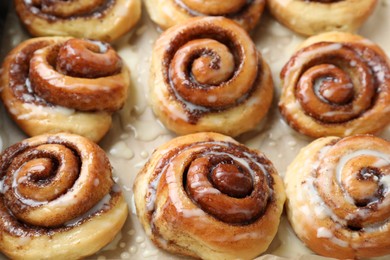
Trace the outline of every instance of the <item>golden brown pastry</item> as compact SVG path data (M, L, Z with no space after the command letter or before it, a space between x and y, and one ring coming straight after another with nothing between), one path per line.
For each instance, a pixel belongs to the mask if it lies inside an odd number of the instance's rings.
M18 15L21 21L30 33L35 36L73 36L79 38L95 39L110 42L118 38L135 26L141 15L141 0L74 0L70 1L56 0L14 0L15 8Z
M267 0L268 7L272 15L281 23L292 30L300 34L307 35L313 35L325 32L333 31L354 32L363 24L372 13L378 1L376 0Z
M156 42L153 49L150 79L150 100L154 112L167 128L179 134L185 134L204 131L211 131L236 136L251 129L258 124L266 114L271 104L273 93L273 84L270 70L247 33L233 21L222 17L208 17L204 18L193 18L182 24L171 28L163 33Z
M57 134L36 136L20 142L8 148L0 156L0 251L12 259L78 259L95 253L112 240L122 227L128 215L127 205L118 185L113 182L111 165L103 150L94 143L86 138L72 134L61 133Z
M206 1L192 0L144 0L148 12L152 20L160 26L164 30L170 27L181 23L193 17L204 16L224 16L234 20L246 30L250 30L253 29L259 20L265 5L265 0L232 0L228 1L210 0Z
M97 142L104 136L111 126L111 114L122 107L126 99L130 80L128 69L114 50L107 44L102 42L59 37L44 37L31 39L22 43L12 50L4 61L1 82L1 97L6 108L12 118L29 136L33 136L45 133L69 132L85 136Z
M170 252L205 259L252 259L266 250L276 234L285 198L283 183L272 164L263 154L258 151L249 149L227 136L208 132L188 135L176 138L168 142L157 149L137 176L134 185L134 195L137 214L146 233L157 246Z
M326 137L318 139L302 149L296 158L287 169L285 180L287 200L287 212L289 220L298 237L311 249L316 253L325 256L341 259L360 259L390 254L390 143L383 139L368 135L358 135L344 138L332 137Z
M374 43L357 35L338 32L330 32L308 38L287 63L281 73L281 78L283 87L279 105L281 113L291 127L304 134L312 137L331 136L346 136L356 134L375 133L381 130L390 123L390 63L384 52Z

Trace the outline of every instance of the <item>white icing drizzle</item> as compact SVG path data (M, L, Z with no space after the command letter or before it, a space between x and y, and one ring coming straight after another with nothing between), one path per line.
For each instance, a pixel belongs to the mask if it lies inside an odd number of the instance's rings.
M155 92L159 100L162 104L163 106L167 108L172 119L181 119L185 121L188 121L189 119L187 115L182 108L181 105L174 102L168 102L168 99L165 99L164 95L168 95L168 93L164 93L164 89L162 88L157 88L156 87Z
M332 238L333 236L333 232L330 230L324 227L319 227L317 230L317 237L320 238Z
M146 198L146 208L149 212L153 211L155 207L156 193L157 187L159 183L162 176L162 173L160 173L157 177L157 178L152 181L149 185L148 187L148 191L150 195ZM165 166L163 170L164 172L165 168Z
M73 109L66 108L61 106L55 106L51 107L33 104L31 103L23 103L22 105L24 109L25 109L29 112L24 114L19 114L20 113L18 110L12 111L11 109L11 113L18 114L18 120L28 120L40 117L40 115L44 116L48 116L52 114L61 114L65 116L69 116L73 115L76 111Z
M4 178L3 178L1 179L0 180L0 193L3 194L5 194L3 193L7 190L4 184Z
M384 154L384 153L373 150L369 150L363 149L364 150L359 150L343 156L340 159L336 167L336 179L337 183L340 187L344 187L341 185L342 179L341 181L343 169L345 166L347 162L356 157L364 155L369 156L371 156L379 158L378 162L382 165L386 161L386 165L390 165L390 155ZM345 198L350 204L354 204L355 202L352 197L349 196L347 192L344 191ZM387 178L380 177L380 181L381 183L383 178L384 179L384 183L386 186L386 182Z
M390 175L384 175L386 176L381 176L379 179L380 184L382 184L384 186L385 190L386 190L384 195L388 195L386 194L390 193Z
M108 51L108 47L107 44L100 41L94 40L87 40L90 42L94 44L99 47L100 54L101 53L106 53Z
M89 210L82 215L74 219L69 221L64 224L66 226L72 226L76 224L86 218L106 208L110 207L111 194L106 194L100 201Z
M316 57L321 56L326 53L341 49L342 48L342 44L338 43L330 43L332 44L322 46L317 48L313 50L309 50L301 53L300 54L293 64L287 72L285 76L285 80L288 81L289 77L290 79L292 73L300 72L300 68L303 68L305 63L313 57Z
M136 211L135 201L134 194L132 194L130 204L131 213L134 215L137 215L137 209Z
M360 209L355 212L351 213L344 219L339 218L325 203L319 194L314 185L315 178L310 176L302 186L302 190L308 195L299 196L304 200L308 197L311 205L314 209L313 213L306 204L299 209L309 220L315 217L322 219L330 218L331 220L335 222L335 230L340 229L347 225L347 221L357 218L364 218L368 217L370 213L370 209ZM377 151L364 149L362 150L355 151L341 157L335 168L336 182L340 185L343 168L348 161L359 156L365 155L377 157L377 160L373 166L376 167L383 167L390 164L390 159L389 155ZM334 230L321 226L317 227L317 238L326 238L336 245L343 247L354 246L334 235ZM386 219L385 221L366 226L362 228L362 231L369 233L374 232L381 232L389 229L389 219ZM315 171L318 167L320 162L331 146L326 146L319 151L319 155L313 168ZM387 189L384 195L386 196L390 182L389 174L384 176L380 176L377 180ZM347 194L345 198L348 203L353 203L353 199ZM386 199L383 203L378 205L378 210L386 206ZM320 173L331 175L333 171L332 170L325 172Z
M18 185L28 179L28 176L24 176L21 178L17 179L17 177L19 174L20 168L13 174L12 179L12 186L11 186L16 198L25 205L33 207L41 206L42 205L48 203L48 201L37 201L32 199L26 198L19 193L18 189Z
M346 220L340 218L335 214L333 212L325 203L318 192L314 185L315 179L314 177L309 177L308 179L307 177L305 184L302 185L302 187L306 192L309 196L309 200L311 205L318 207L316 211L318 213L323 217L321 218L328 217L330 218L335 222L345 226L347 224ZM312 214L310 210L309 210L307 216L308 214L308 216ZM322 208L322 210L319 209Z

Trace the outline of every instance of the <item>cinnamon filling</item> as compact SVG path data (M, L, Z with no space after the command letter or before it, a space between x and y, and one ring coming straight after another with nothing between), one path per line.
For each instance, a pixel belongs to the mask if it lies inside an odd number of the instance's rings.
M195 0L175 0L178 5L184 8L190 13L196 15L196 14L211 15L216 15L214 16L232 14L240 12L254 1L241 0L227 1L221 2L220 0L216 0L206 1L201 3Z
M211 171L211 179L213 186L223 193L231 197L239 198L243 198L250 195L253 189L253 182L252 178L248 172L241 170L239 166L232 164L224 163L220 163Z
M387 141L371 136L352 136L340 140L331 147L322 157L318 168L315 175L315 186L319 194L331 211L340 219L346 222L346 226L350 229L355 230L359 230L369 225L382 222L390 217L390 200L385 195L385 190L388 189L386 179L390 174L390 147Z
M270 162L264 158L253 153L247 148L233 144L216 142L201 142L179 147L169 152L162 158L156 168L155 174L150 183L146 198L150 221L153 221L153 214L158 193L160 189L164 189L168 172L171 177L172 167L177 164L178 157L185 153L189 155L183 175L183 186L189 198L199 207L205 212L218 219L224 222L234 224L249 224L259 218L266 209L273 196L271 191L273 183L267 166Z
M70 227L82 221L81 216L90 211L97 205L110 203L108 199L100 203L113 188L114 184L111 178L111 169L107 160L98 155L104 152L85 144L75 144L69 141L48 138L44 140L19 143L12 146L3 153L0 168L0 175L3 179L0 189L4 193L0 195L0 204L6 208L6 212L0 212L4 217L0 222L6 219L16 219L20 226L51 228L61 227L71 222ZM102 209L97 209L93 213L103 212ZM86 157L86 148L90 154ZM87 165L84 160L88 160ZM78 217L80 220L75 221Z
M258 85L262 75L262 69L259 55L254 45L250 41L244 48L241 42L248 40L247 35L228 24L224 27L216 23L211 23L206 19L188 26L172 37L162 59L164 80L172 96L182 105L189 117L189 122L195 124L202 115L209 113L225 110L245 102Z
M53 40L32 42L19 51L10 63L9 76L9 86L12 90L15 97L25 102L29 102L48 106L57 105L82 111L116 111L122 107L127 95L128 81L127 74L122 61L118 55L108 44L98 41L92 41L76 39L69 39L62 42Z
M64 20L68 19L72 19L80 17L84 17L103 18L105 15L112 7L115 4L116 0L85 0L69 1L47 0L31 0L31 3L25 3L28 1L22 1L31 14L39 16L42 18L46 19L50 22L54 22L59 19Z
M297 79L295 90L295 94L305 113L321 122L331 124L348 122L358 117L367 111L369 111L376 101L378 90L385 89L387 83L384 75L390 74L390 71L384 60L373 50L362 45L346 43L335 43L321 42L312 45L301 50L290 59L283 69L281 73L282 78L290 77L294 74ZM307 53L313 53L309 56Z

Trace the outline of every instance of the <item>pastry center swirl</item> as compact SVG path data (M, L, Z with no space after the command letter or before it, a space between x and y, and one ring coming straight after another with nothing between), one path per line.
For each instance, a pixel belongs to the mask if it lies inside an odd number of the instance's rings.
M206 40L202 43L208 48L204 48L200 53L200 55L192 64L191 72L195 80L201 84L206 85L218 85L232 77L234 70L234 57L226 46L214 40ZM199 43L197 41L192 41L179 50L176 54L176 56L182 55L186 56L189 50Z
M75 77L94 78L105 77L119 73L122 67L122 61L115 51L106 43L98 41L90 41L75 39L70 39L60 47L53 63L57 70L67 75Z
M227 195L233 197L242 198L248 196L252 192L253 188L253 183L252 178L249 173L242 171L238 166L230 164L220 163L212 170L211 175L211 179L213 184L218 190Z
M46 105L57 105L81 111L104 111L113 112L121 108L127 95L128 81L128 74L122 60L112 47L105 42L64 38L60 40L44 40L29 44L18 53L11 65L10 76L10 87L18 98L27 103L34 103Z
M246 154L229 154L227 150L217 151L212 150L198 155L190 162L185 177L185 188L190 198L204 211L216 218L225 222L235 224L242 223L250 223L260 216L265 210L272 196L270 192L271 187L269 181L266 166L262 166L256 159Z
M246 33L235 25L216 19L212 22L207 19L203 19L187 27L170 40L162 61L164 70L165 79L170 91L182 105L189 114L204 113L211 111L219 111L234 107L248 99L262 70L259 64L259 56L253 43Z
M365 136L353 136L355 137L346 138L339 142L329 149L321 160L317 173L316 186L321 196L325 202L340 219L347 221L347 225L356 228L361 228L381 222L390 217L390 199L388 195L390 188L390 147L387 141L378 138Z
M354 178L346 178L343 186L346 187L346 190L350 195L353 199L357 205L362 206L368 205L370 203L375 202L376 199L380 197L381 193L381 186L379 182L382 175L380 169L371 167L362 167L356 174ZM358 189L355 187L359 187L361 184L365 188Z
M41 202L51 201L63 194L71 187L78 176L79 168L79 163L72 151L56 144L51 147L43 146L37 148L38 153L34 152L16 159L15 162L21 164L19 168L15 171L16 176L12 185L21 197ZM55 151L61 151L60 154L50 153ZM17 168L18 166L12 163L11 167Z
M377 97L378 90L389 88L387 77L389 69L385 61L373 50L364 46L356 44L319 42L303 49L295 55L284 69L282 74L288 77L292 75L288 70L297 70L297 74L293 76L296 81L295 94L299 102L306 114L324 123L341 123L350 121L360 116L367 111L371 109Z
M99 156L100 150L92 151L89 159L84 147L80 144L53 139L42 141L38 143L21 143L10 147L0 160L0 177L1 183L0 190L4 197L3 202L10 213L19 221L24 224L40 227L57 227L65 225L66 223L82 216L92 208L108 194L113 182L106 174L110 173L105 164L107 161L103 157L93 158ZM99 166L102 170L98 174L88 169ZM95 144L88 148L92 149Z
M314 84L314 90L320 96L327 102L331 104L340 105L346 104L351 101L354 95L353 85L348 75L344 73L338 68L334 66L328 65L320 65L309 69L311 70L305 73L310 74L310 73L317 74L317 77L312 76L314 79L313 86Z

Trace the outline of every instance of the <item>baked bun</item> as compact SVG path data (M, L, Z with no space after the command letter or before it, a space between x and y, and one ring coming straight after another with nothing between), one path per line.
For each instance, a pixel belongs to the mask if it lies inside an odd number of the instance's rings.
M3 71L1 79L1 97L6 108L11 117L29 137L46 133L69 132L87 137L97 142L104 136L111 126L111 114L122 107L126 99L130 81L128 69L112 47L103 42L60 37L34 38L23 42L13 49L5 59L3 66Z
M150 79L150 101L154 112L164 125L169 129L179 134L187 134L196 132L209 131L235 136L254 128L267 113L271 104L273 95L273 82L269 68L247 33L233 21L222 17L208 17L204 18L193 18L182 24L171 28L163 33L156 42L153 49Z
M297 236L312 250L316 253L325 256L340 259L363 259L390 254L390 142L367 134L342 138L332 137L326 137L318 139L302 149L287 170L285 180L287 199L287 214L290 222Z
M138 217L147 235L157 246L170 252L205 259L252 259L266 250L276 234L285 198L283 183L272 164L263 154L255 150L251 150L227 136L214 133L197 133L176 138L168 142L157 149L137 176L134 185L134 196Z
M279 106L282 115L291 127L300 132L311 137L332 136L345 136L357 134L375 133L381 130L390 123L390 63L385 53L374 43L357 35L338 32L330 32L308 38L287 63L281 72L282 90Z
M292 0L267 0L268 7L272 15L281 23L292 30L300 34L308 36L331 31L356 32L372 13L378 1L376 0Z
M258 22L264 9L265 4L265 0L232 0L228 1L210 0L206 1L192 0L144 0L148 12L152 20L160 26L164 30L175 25L180 24L193 17L204 16L223 16L232 19L242 26L247 31L253 29Z
M74 0L70 1L56 0L14 0L16 11L22 23L33 36L72 36L78 38L83 38L94 39L109 42L114 41L135 26L141 15L141 0Z
M12 259L78 259L93 254L110 242L121 229L128 215L127 205L119 188L112 179L112 170L108 159L103 150L94 143L86 138L72 134L60 133L59 134L38 136L27 139L8 148L0 156L0 251Z

